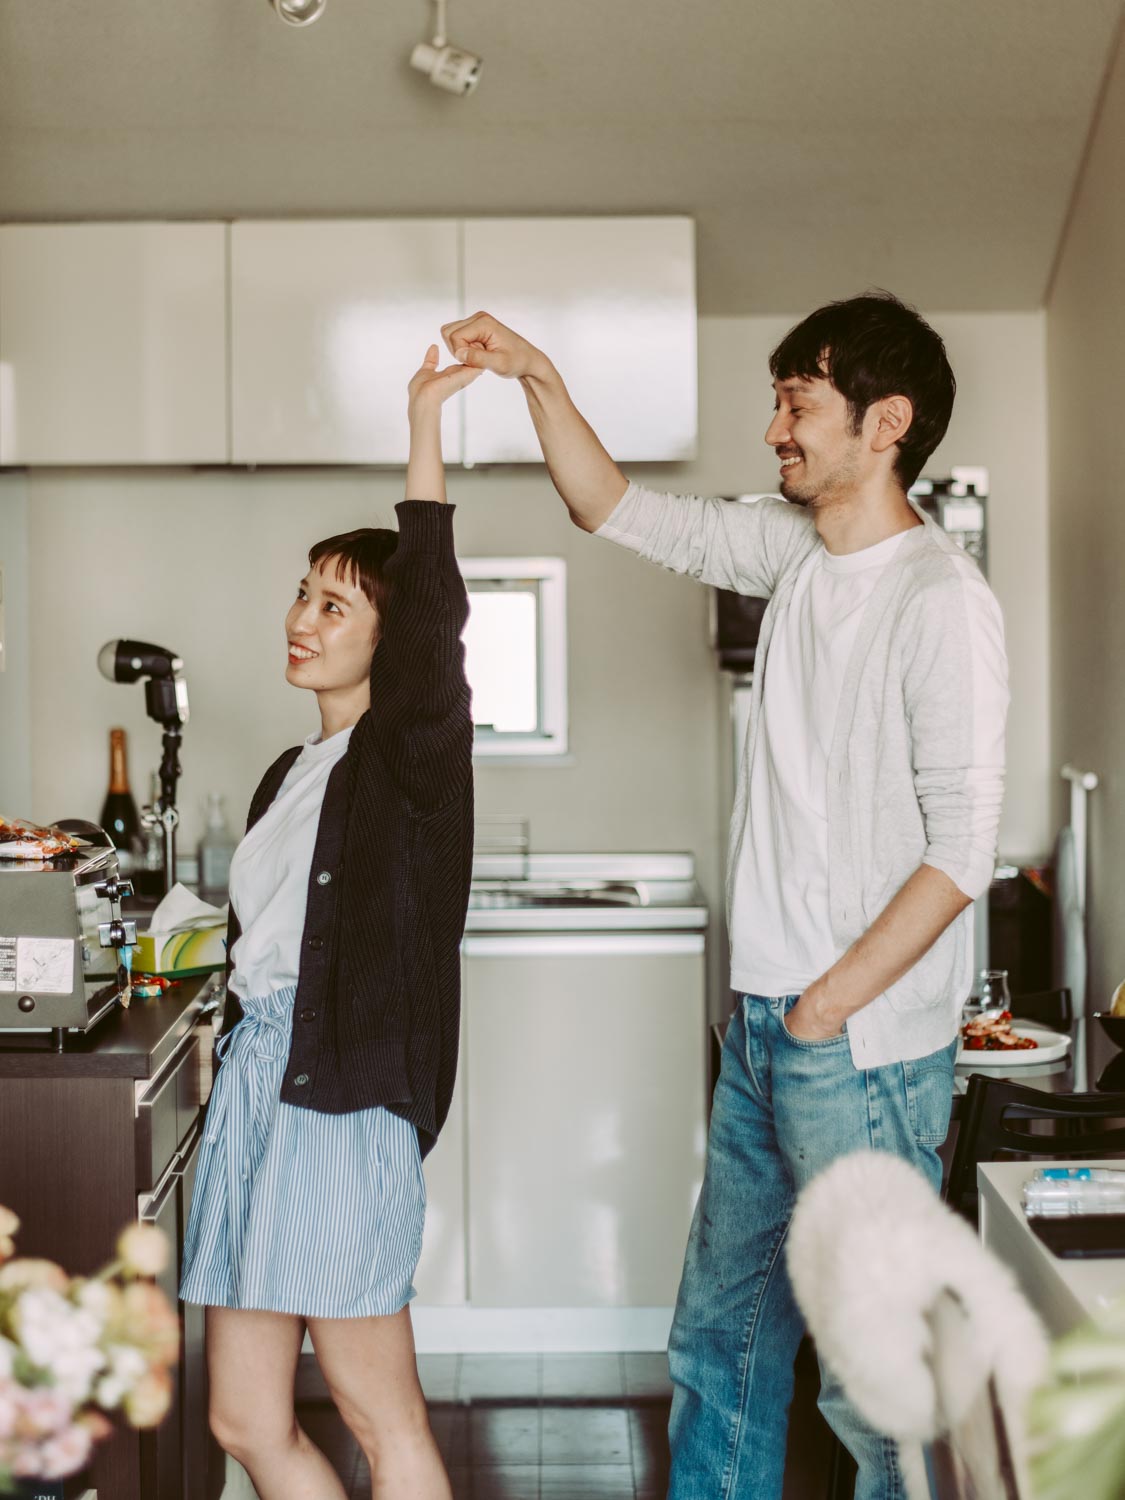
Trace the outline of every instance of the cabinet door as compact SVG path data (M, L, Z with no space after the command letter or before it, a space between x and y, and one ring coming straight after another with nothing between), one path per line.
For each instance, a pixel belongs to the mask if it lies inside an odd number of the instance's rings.
M456 221L358 221L238 222L231 229L232 411L233 460L238 463L403 464L408 458L407 385L431 342L440 342L440 325L456 318L459 307L459 233ZM461 461L459 402L449 402L443 414L446 460Z
M466 221L464 232L464 279L466 313L485 309L541 347L559 369L577 405L617 461L685 460L695 456L697 440L697 348L693 220L685 218L630 218L496 219ZM466 463L541 462L541 453L520 388L511 381L480 379L465 393Z
M536 1307L671 1306L675 1299L691 1216L702 1179L705 1137L704 1092L704 939L694 935L613 935L466 938L466 967L470 1295L473 1306Z
M140 1432L141 1493L145 1500L186 1500L183 1483L184 1463L182 1422L184 1341L183 1312L181 1307L181 1349L178 1364L173 1369L173 1391L171 1407L158 1427ZM183 1231L180 1172L172 1170L142 1215L142 1222L154 1224L164 1232L174 1249L164 1272L156 1278L157 1284L175 1306L178 1299L178 1282Z
M436 1145L426 1159L424 1166L427 1199L424 1239L420 1262L414 1279L420 1306L447 1306L464 1304L467 1299L467 1273L464 1158L465 1146L465 1094L463 1081L465 1065L465 1018L462 1014L460 1063L448 1117Z
M225 1467L225 1462L210 1432L208 1416L208 1389L205 1350L205 1309L200 1305L184 1303L181 1307L182 1319L181 1382L181 1418L184 1500L208 1500L217 1489L211 1482L216 1464ZM180 1175L178 1239L176 1256L178 1275L182 1275L182 1253L202 1134L201 1127L186 1149Z
M11 225L0 227L0 463L5 464L170 464L226 462L227 458L225 224L139 224Z

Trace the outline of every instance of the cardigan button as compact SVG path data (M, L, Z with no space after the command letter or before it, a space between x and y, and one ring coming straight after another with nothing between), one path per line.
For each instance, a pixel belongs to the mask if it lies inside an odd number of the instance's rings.
M315 1009L311 1007L304 1007L300 1013L300 1020L307 1022L312 1021L316 1015Z
M308 945L311 950L318 951L323 947L323 939L319 936L315 936L310 937Z
M297 1086L304 1086L310 1081L307 1074L302 1073L295 1076L294 1083Z
M317 874L317 881L320 886L325 886L331 883L332 877L331 872L324 870Z

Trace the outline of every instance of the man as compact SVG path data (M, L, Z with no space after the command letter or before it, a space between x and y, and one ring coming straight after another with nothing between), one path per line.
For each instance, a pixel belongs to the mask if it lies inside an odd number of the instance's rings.
M732 822L727 894L737 1008L728 1031L712 1116L705 1180L691 1232L669 1349L673 1379L671 1500L779 1500L794 1357L803 1328L785 1270L784 1244L796 1193L835 1157L859 1148L893 1151L941 1183L937 1150L948 1129L959 1013L972 979L972 903L990 884L1002 794L1007 680L1001 613L974 563L908 501L906 493L946 431L956 388L941 339L915 312L885 293L824 306L793 329L770 357L776 408L765 438L779 457L781 499L745 505L653 493L627 481L578 412L547 357L484 313L443 330L452 354L467 364L521 380L552 479L577 525L706 583L768 597ZM894 1445L868 1428L823 1369L821 1409L859 1464L856 1500L889 1500L904 1493Z

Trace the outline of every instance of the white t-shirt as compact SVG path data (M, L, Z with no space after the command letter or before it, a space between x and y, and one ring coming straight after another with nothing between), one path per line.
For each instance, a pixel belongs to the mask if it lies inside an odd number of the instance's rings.
M866 604L907 532L903 532L858 552L836 556L820 546L801 565L788 604L774 623L763 687L759 747L749 776L749 837L744 841L733 892L732 970L744 991L769 996L800 994L841 957L833 941L828 876L827 763L832 744L842 683Z
M238 845L230 867L230 897L242 930L233 950L232 988L241 997L264 997L297 983L310 871L324 795L330 773L345 752L352 732L350 727L322 741L319 733L308 738L269 808Z

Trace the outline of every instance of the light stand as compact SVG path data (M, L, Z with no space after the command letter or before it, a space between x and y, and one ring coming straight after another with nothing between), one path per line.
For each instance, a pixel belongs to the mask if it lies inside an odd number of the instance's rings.
M176 805L177 782L181 772L179 753L183 727L189 720L187 684L183 676L183 660L165 648L139 641L119 640L107 643L99 652L98 665L103 675L114 682L134 682L145 676L146 713L163 728L159 807L152 809L163 830L164 876L165 895L176 880L176 831L180 818Z

